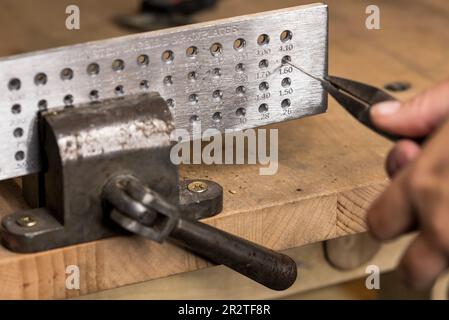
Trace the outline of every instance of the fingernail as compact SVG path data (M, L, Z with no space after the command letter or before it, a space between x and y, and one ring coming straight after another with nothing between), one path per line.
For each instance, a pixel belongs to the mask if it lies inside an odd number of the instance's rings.
M395 113L400 109L401 105L402 104L398 101L388 101L386 102L378 103L371 108L371 113L376 114L383 116L387 115L391 115Z

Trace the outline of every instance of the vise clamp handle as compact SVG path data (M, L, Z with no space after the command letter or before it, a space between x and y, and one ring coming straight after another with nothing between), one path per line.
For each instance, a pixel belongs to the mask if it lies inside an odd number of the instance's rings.
M297 267L295 262L289 257L196 220L186 217L182 213L178 206L171 204L156 192L150 189L133 176L127 175L120 175L108 181L103 190L102 196L105 201L105 207L109 206L111 219L130 232L134 233L158 242L169 240L203 257L212 262L225 265L238 272L269 288L276 290L285 290L293 284L297 276Z

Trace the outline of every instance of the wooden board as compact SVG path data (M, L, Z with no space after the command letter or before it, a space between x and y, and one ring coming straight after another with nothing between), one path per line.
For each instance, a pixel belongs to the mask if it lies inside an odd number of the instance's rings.
M292 298L297 299L297 295L319 289L327 290L330 286L344 283L355 278L361 284L359 293L366 296L379 294L378 290L370 290L365 287L365 281L367 276L366 269L369 265L377 265L383 274L395 268L404 250L415 237L411 235L407 235L385 245L368 261L350 270L343 271L330 266L325 256L322 243L315 243L298 248L286 250L285 253L292 257L299 265L299 280L289 290L281 291L274 291L263 287L223 266L217 266L186 273L179 274L166 278L154 280L114 289L91 294L81 297L80 299L190 299L198 300L219 299L252 299L259 300ZM327 293L328 299L340 299L337 294ZM381 275L381 288L383 289L384 275ZM397 295L396 299L401 297Z
M273 126L279 129L279 170L276 176L259 176L257 166L190 166L181 168L182 176L211 179L221 184L225 192L223 213L206 221L217 227L277 250L291 248L365 230L364 215L366 208L388 183L383 168L384 157L391 145L357 123L331 100L327 114ZM445 0L415 1L380 1L382 30L366 30L365 25L365 9L370 1L342 0L330 3L330 73L350 77L381 86L390 81L405 80L413 84L412 90L397 96L401 99L405 99L449 75L449 66L445 61L449 47L448 18L449 6ZM206 262L169 244L159 245L134 236L103 240L36 254L19 255L0 247L0 298L61 298L72 297L206 267ZM64 30L65 5L68 1L48 0L39 2L39 7L32 9L34 2L8 0L0 4L2 23L11 22L13 37L4 30L0 31L0 36L12 42L3 41L0 50L2 55L118 35L124 33L111 24L110 19L116 13L132 12L134 8L126 1L108 0L108 6L104 7L91 1L69 1L80 5L83 21L79 31ZM290 0L279 2L264 0L241 1L223 0L215 10L202 14L201 19L213 19L296 5L307 2ZM13 181L0 182L0 217L26 206L20 198L18 188ZM72 264L79 265L81 273L81 290L65 290L65 267Z

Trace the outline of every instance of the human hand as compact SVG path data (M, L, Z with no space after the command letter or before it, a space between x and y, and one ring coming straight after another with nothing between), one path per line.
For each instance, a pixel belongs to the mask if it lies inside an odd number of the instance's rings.
M386 168L393 181L384 193L377 199L367 213L367 221L371 234L381 240L393 239L418 227L419 234L406 251L399 266L400 271L410 286L416 289L428 289L439 275L449 267L449 80L402 104L398 102L386 102L373 107L371 113L372 122L379 128L394 134L410 137L429 136L423 148L410 140L403 140L397 143L387 157Z

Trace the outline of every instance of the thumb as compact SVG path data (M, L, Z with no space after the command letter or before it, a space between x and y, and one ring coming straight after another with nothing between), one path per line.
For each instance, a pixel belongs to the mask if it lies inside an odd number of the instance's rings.
M374 105L371 109L371 119L375 126L381 129L394 134L410 137L419 137L426 136L432 132L445 118L449 117L449 80L439 85L426 91L410 100L403 103L396 101L390 101L384 102Z

